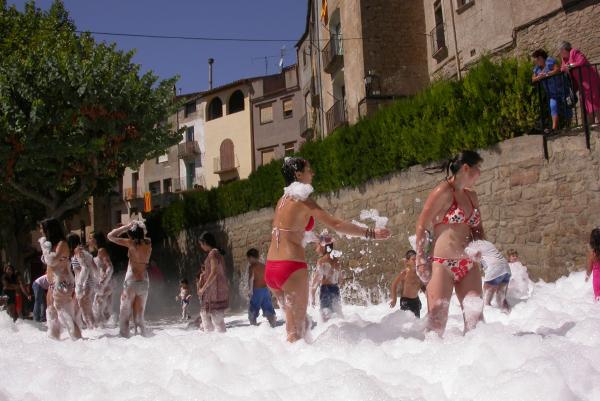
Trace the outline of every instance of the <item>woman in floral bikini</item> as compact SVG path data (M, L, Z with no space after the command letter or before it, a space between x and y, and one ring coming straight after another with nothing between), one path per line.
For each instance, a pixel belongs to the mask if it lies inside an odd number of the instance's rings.
M485 239L482 225L477 196L472 189L480 175L480 165L483 160L477 152L465 151L456 156L448 165L447 169L452 175L437 186L430 194L419 217L416 228L417 246L417 268L424 280L428 282L427 288L428 308L428 328L442 335L445 329L448 317L449 301L454 288L463 311L464 325L465 331L472 329L483 317L482 282L476 263L465 254L465 248L471 240ZM425 256L425 231L429 226L433 226L434 232L433 257L428 260Z

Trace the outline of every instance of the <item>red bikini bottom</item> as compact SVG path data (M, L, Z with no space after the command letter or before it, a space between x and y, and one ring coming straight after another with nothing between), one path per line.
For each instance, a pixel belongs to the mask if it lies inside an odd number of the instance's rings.
M275 290L281 290L282 287L291 275L298 270L307 268L307 264L304 262L285 260L271 261L267 260L265 267L265 281L268 287Z

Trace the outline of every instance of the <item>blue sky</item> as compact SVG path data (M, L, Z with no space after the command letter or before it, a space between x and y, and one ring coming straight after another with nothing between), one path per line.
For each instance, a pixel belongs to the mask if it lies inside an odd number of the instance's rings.
M162 78L180 75L178 86L185 93L207 89L208 82L207 58L215 58L213 82L215 86L246 77L265 74L264 56L270 56L268 70L269 74L277 72L281 46L286 45L285 66L296 62L295 43L304 32L307 2L303 0L142 0L63 0L79 30L177 36L195 36L293 39L292 43L274 43L205 42L195 41L96 36L97 40L117 43L122 50L138 49L133 61L142 65L142 71L151 70ZM36 1L36 6L46 9L51 5L51 0ZM8 0L8 4L15 4L21 10L25 1Z

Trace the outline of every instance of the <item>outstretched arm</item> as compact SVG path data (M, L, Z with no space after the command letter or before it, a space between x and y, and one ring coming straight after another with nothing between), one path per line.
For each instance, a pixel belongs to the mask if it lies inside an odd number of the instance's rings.
M388 239L390 236L390 230L382 228L377 228L371 231L349 222L344 221L332 215L325 211L312 199L308 199L304 202L309 208L312 215L318 220L330 228L341 234L345 234L350 236L367 238L372 232L373 239Z

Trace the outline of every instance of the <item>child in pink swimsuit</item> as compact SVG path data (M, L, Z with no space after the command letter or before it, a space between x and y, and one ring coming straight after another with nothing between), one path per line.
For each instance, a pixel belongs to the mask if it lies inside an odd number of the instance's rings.
M591 273L593 272L593 278L592 280L594 292L594 297L595 301L600 301L600 227L592 230L590 238L590 251L588 255L588 266L587 270L586 281L588 281Z

